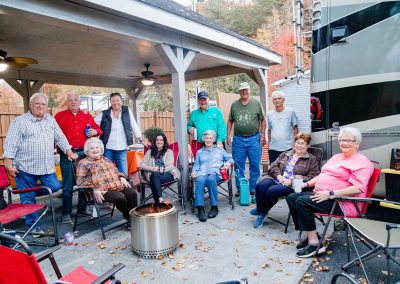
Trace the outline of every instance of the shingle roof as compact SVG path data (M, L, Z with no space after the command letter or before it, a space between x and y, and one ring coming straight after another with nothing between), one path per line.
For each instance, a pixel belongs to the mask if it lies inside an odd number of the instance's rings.
M158 8L174 14L195 22L209 27L237 38L257 46L275 54L281 57L281 55L268 48L265 47L253 40L245 36L239 34L233 31L226 28L210 19L209 19L194 11L189 9L182 5L172 0L137 0L139 1Z

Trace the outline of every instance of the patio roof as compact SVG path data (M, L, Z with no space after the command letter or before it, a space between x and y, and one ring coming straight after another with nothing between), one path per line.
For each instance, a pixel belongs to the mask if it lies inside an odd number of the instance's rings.
M137 100L144 89L137 78L131 78L130 75L139 75L144 69L143 63L151 63L150 70L160 77L155 84L163 84L172 83L174 104L174 124L177 131L176 136L180 146L180 155L183 165L182 183L186 186L188 176L187 137L185 129L186 121L185 81L209 78L241 73L247 73L260 87L260 94L263 107L267 110L267 70L270 66L281 62L281 56L245 37L241 36L170 0L67 0L63 1L45 0L30 1L26 0L0 0L0 49L8 52L8 56L19 56L32 57L38 60L39 64L29 66L25 69L11 69L0 74L2 78L24 97L25 106L27 109L29 97L40 89L44 82L61 84L124 88L133 101L133 112L137 118Z

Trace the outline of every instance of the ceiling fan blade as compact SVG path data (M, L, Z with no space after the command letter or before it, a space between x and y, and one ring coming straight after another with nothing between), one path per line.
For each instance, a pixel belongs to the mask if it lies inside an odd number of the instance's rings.
M133 78L142 78L142 76L132 75L128 75L128 77Z
M6 61L18 63L23 64L38 64L38 62L37 60L33 58L23 57L8 57L7 56Z
M11 62L7 62L7 65L11 68L17 68L17 69L21 68L25 68L29 65L28 64L22 63Z

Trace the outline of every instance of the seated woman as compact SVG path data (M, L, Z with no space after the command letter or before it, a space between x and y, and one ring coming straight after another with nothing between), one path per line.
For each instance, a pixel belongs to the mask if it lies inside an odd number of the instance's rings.
M220 171L221 166L228 170L233 162L233 160L229 154L223 149L218 148L214 143L216 140L216 133L212 130L208 130L203 133L202 139L205 145L197 152L191 176L195 179L195 205L198 209L198 217L201 222L205 222L207 219L204 208L204 199L205 187L207 187L209 192L211 209L208 214L208 218L215 218L218 214L218 192L217 183L222 179Z
M87 140L84 146L84 152L86 157L79 161L76 172L77 186L80 187L93 188L94 196L96 199L97 203L101 204L104 201L115 204L118 210L122 212L124 218L129 221L129 211L138 205L137 196L137 191L131 188L123 173L118 172L117 167L109 160L103 156L104 150L104 146L101 140L93 137Z
M162 184L173 181L175 179L180 179L180 173L178 169L174 166L174 158L173 151L169 147L166 136L161 132L156 134L149 149L146 153L140 164L140 168L146 172L146 178L150 185L153 197L156 204L164 202L162 195Z
M295 175L301 175L305 183L319 174L319 166L316 157L308 153L307 150L310 144L311 138L310 134L304 133L298 133L295 137L294 145L292 150L282 153L271 165L268 171L268 175L273 178L265 178L256 185L256 191L255 189L257 207L249 211L253 215L257 215L257 219L253 223L254 228L261 228L264 220L271 208L277 203L279 198L287 196L294 191L292 187L292 182Z
M350 127L345 127L340 130L338 137L339 146L341 153L337 154L330 158L322 168L321 173L316 177L307 182L302 184L302 187L315 186L313 192L292 193L286 199L295 224L295 229L307 232L307 238L300 242L297 246L297 257L310 257L315 256L319 241L316 230L316 226L313 213L330 213L334 202L331 198L337 196L365 197L368 183L374 168L370 160L358 152L362 137L360 132L356 128ZM347 216L357 216L357 210L352 202L345 202L344 205L340 202L332 214L341 215L345 212ZM322 247L317 253L323 253L326 248Z

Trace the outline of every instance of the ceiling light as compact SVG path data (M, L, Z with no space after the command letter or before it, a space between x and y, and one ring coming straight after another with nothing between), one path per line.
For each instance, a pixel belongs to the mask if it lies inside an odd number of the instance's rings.
M5 71L8 67L8 64L0 62L0 72L1 72Z
M151 86L154 82L154 80L152 79L147 79L145 78L141 80L141 83L145 86Z

